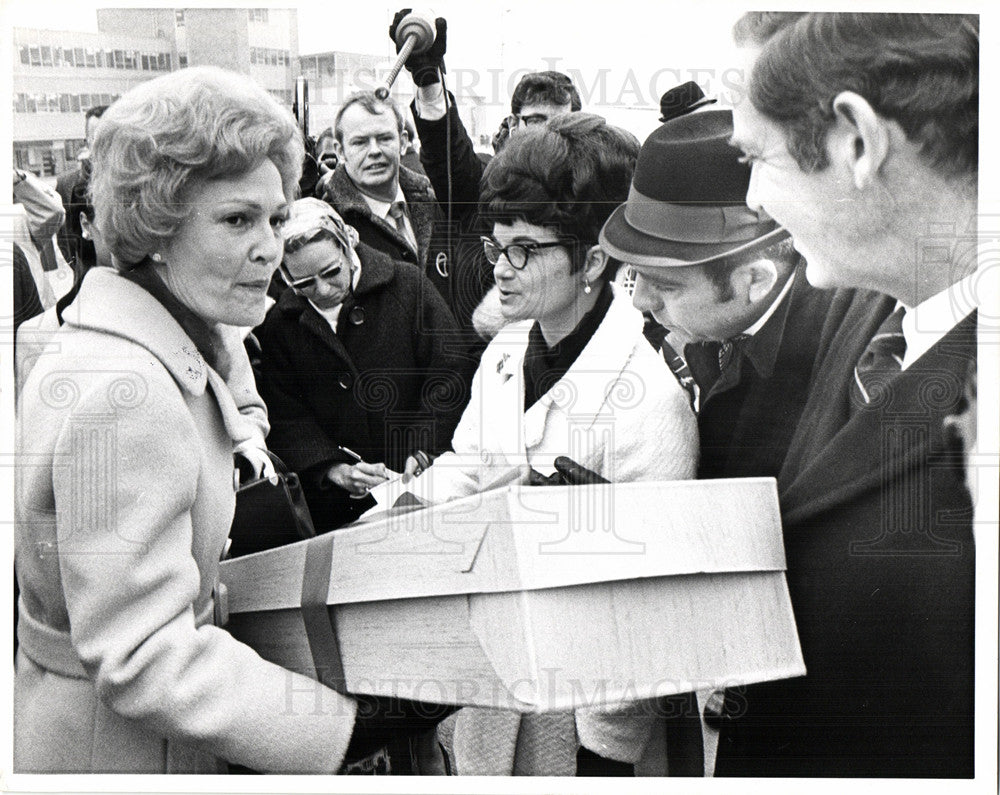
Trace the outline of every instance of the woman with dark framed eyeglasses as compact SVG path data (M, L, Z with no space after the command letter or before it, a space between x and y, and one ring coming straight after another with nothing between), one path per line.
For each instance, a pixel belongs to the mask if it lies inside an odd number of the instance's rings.
M420 451L433 455L447 448L456 423L467 397L457 325L445 303L426 277L410 264L397 262L359 242L357 232L326 202L313 198L298 199L284 228L285 252L279 269L288 286L256 332L261 351L257 385L268 407L271 428L267 445L300 477L317 530L330 530L348 523L373 504L368 491L404 467L406 460Z
M636 138L593 115L574 112L512 137L484 171L480 212L493 231L482 240L486 258L492 263L502 313L507 323L485 350L473 380L470 401L452 438L452 449L412 481L411 492L435 502L468 495L508 482L536 482L555 473L554 458L564 455L611 481L672 480L694 477L698 445L695 418L682 386L643 335L644 319L627 294L612 284L615 266L597 244L599 230L617 204L627 197L639 146ZM648 742L658 718L648 702L620 711L591 710L534 717L483 709L462 709L456 721L454 744L459 774L590 775L596 769L624 775L665 775L663 744Z

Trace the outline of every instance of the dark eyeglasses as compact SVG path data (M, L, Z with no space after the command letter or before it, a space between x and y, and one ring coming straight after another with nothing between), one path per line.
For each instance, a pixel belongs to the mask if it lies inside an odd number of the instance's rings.
M530 254L542 249L560 247L566 245L562 241L541 243L535 242L517 243L502 247L491 237L483 236L481 239L487 260L494 265L498 262L501 256L505 256L513 269L521 270L526 267Z
M286 269L283 272L291 287L297 290L307 291L312 289L317 285L317 279L330 280L338 276L344 266L339 262L329 266L315 275L295 280L292 280Z

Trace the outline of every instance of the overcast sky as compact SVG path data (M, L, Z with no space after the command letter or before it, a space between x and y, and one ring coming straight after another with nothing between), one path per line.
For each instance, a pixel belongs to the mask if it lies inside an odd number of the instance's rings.
M461 101L488 105L499 119L509 106L509 95L522 70L555 69L569 73L580 88L585 108L627 128L642 139L657 126L659 95L673 86L692 78L726 105L737 97L742 80L728 32L736 18L753 3L748 0L653 1L647 0L612 0L599 3L563 0L490 0L473 4L464 0L438 0L430 9L449 20L447 81ZM202 5L240 7L258 6L298 9L300 55L333 50L395 55L386 33L395 6L339 0L264 3L199 0ZM114 2L87 0L0 0L5 26L34 27L96 31L96 8L116 6L170 6L163 2ZM864 0L823 0L823 8L872 8L905 11L950 9L943 0ZM984 15L982 30L989 41L991 27L986 15L997 15L984 1L961 2L962 10L976 10ZM817 4L816 0L768 0L767 7L804 9ZM983 47L983 74L995 75L996 47ZM984 113L994 114L995 103L984 101ZM983 89L991 89L996 82L986 77Z
M508 111L510 92L523 72L552 68L569 73L580 89L586 109L601 114L643 138L658 125L659 97L665 90L693 78L710 94L720 94L723 103L740 83L728 30L744 6L733 3L703 2L683 11L673 10L674 4L619 0L612 3L616 12L584 10L591 4L543 0L472 3L443 0L430 8L449 22L447 81L461 102L485 103L496 122ZM298 11L300 54L339 50L395 56L387 32L395 7L363 3L308 2L268 4L272 7L295 7ZM165 3L66 2L62 0L0 0L10 26L96 31L96 7L153 5L164 7ZM226 3L216 1L209 5L252 6L252 2Z

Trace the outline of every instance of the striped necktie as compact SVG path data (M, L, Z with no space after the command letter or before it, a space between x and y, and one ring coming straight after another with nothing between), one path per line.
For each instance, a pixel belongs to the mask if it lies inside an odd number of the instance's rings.
M674 348L664 341L661 345L661 351L664 359L673 374L687 393L692 409L696 410L697 393L695 380L683 358L676 352Z
M388 213L393 220L397 229L401 235L407 242L415 253L417 250L416 242L406 223L406 210L404 202L400 201L391 203Z
M866 348L854 370L854 377L852 385L852 405L861 406L870 404L878 400L886 382L901 370L906 348L906 343L902 330L902 322L905 311L905 307L900 307L885 319Z

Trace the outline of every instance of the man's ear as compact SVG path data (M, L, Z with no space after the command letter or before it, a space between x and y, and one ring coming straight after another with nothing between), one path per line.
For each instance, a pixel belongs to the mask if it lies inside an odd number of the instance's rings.
M345 155L344 148L341 141L339 139L335 138L333 142L334 151L340 161L345 160Z
M596 283L604 271L607 264L608 255L604 251L599 245L594 245L587 251L585 263L583 270L584 277L586 281L592 284Z
M768 295L774 287L778 278L778 269L774 262L768 259L758 259L738 266L734 271L731 277L733 288L739 298L746 296L747 303L755 303L760 301Z
M405 129L400 132L399 136L400 140L400 150L401 154L405 153L409 142L409 137L408 133Z
M887 121L879 116L866 99L853 92L845 91L836 96L832 105L836 118L828 143L832 154L847 166L852 176L855 187L863 191L872 184L888 155L890 140L890 132Z

